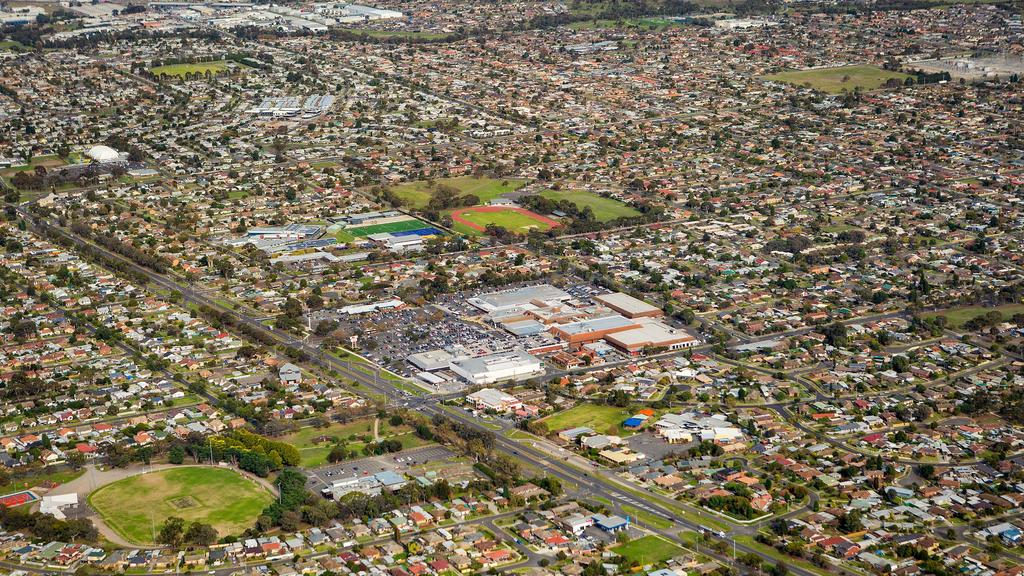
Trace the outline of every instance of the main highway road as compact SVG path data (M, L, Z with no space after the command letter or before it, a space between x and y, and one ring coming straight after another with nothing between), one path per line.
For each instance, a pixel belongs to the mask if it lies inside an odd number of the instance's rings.
M567 456L557 456L530 443L513 440L499 433L494 435L497 449L533 467L538 468L574 487L577 492L592 499L597 498L613 502L620 511L623 505L632 506L672 523L670 528L646 525L646 529L678 541L678 531L685 529L697 532L713 531L693 519L694 514L680 515L688 507L670 498L636 487L628 486L599 469L585 470L569 464ZM63 238L79 248L88 247L101 253L110 261L118 261L162 289L179 292L186 302L205 306L234 317L236 321L268 335L280 344L292 347L307 354L309 363L334 372L377 394L393 397L401 393L388 379L379 377L379 373L365 372L330 354L322 354L321 350L286 332L264 325L258 318L227 308L189 285L140 265L131 260L77 235L19 206L18 210L33 231L51 239ZM436 398L415 399L416 410L430 416L439 415L483 430L494 431L463 411L441 405ZM734 553L754 554L773 564L778 559L763 551L732 540L728 542ZM736 534L751 533L751 528L737 525L737 529L717 536L727 541ZM790 564L790 571L801 576L818 576L810 570ZM702 548L701 553L731 564L731 559ZM715 524L733 524L722 519L716 519ZM736 568L744 572L744 567L737 564Z

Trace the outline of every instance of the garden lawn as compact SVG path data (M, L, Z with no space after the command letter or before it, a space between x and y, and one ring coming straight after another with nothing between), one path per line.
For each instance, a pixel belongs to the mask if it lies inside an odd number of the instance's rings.
M808 85L812 88L825 92L836 94L842 93L844 89L851 92L858 87L864 90L874 90L882 87L891 78L897 79L902 83L909 75L893 71L884 70L875 66L865 65L855 65L842 67L787 71L762 77L762 79L788 83L799 86Z
M634 560L642 566L661 563L684 553L684 549L662 537L653 535L648 535L610 549L614 552L630 560Z
M610 406L585 403L581 404L562 412L554 414L541 420L550 432L556 432L567 429L584 426L591 428L601 434L630 435L631 431L622 429L621 423L634 414L622 408Z
M459 195L473 194L479 197L481 205L502 195L516 190L525 185L525 180L519 179L509 179L477 178L469 176L434 180L436 185L445 185L450 186L458 191ZM416 181L392 187L392 192L402 200L404 205L412 208L421 209L426 207L432 196L433 190L429 188L426 181Z
M188 466L167 469L126 478L100 488L89 496L89 505L97 511L108 525L129 541L141 544L153 544L154 525L157 530L169 516L177 516L188 522L198 521L212 525L221 537L238 534L253 525L257 517L274 498L265 488L230 468Z
M595 219L601 222L607 222L618 218L639 216L640 212L628 205L615 199L608 198L586 191L570 190L564 191L546 190L540 193L541 196L555 201L568 200L582 210L589 206L594 214Z

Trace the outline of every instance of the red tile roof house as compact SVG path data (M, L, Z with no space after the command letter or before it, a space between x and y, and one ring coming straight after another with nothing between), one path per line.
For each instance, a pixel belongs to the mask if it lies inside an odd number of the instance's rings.
M491 566L506 562L512 558L512 554L509 550L503 549L497 549L484 553L481 562L483 566Z
M825 539L817 544L826 550L830 550L835 554L844 558L849 558L854 556L861 551L860 546L840 536Z

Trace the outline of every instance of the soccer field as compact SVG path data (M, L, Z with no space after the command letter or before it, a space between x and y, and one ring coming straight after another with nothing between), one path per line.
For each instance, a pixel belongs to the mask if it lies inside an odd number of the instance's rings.
M883 87L890 78L895 78L902 83L909 75L893 71L884 70L875 66L864 65L830 68L787 71L772 75L764 76L762 79L788 83L799 86L807 86L822 91L834 94L842 93L844 89L851 92L856 88L864 90L873 90Z
M344 231L356 237L363 237L386 232L390 233L421 229L429 227L429 225L417 219L410 219L401 221L345 229Z
M186 466L138 475L123 479L100 488L91 494L88 499L90 505L112 529L129 541L141 544L154 544L154 534L168 517L177 516L188 522L198 521L212 525L221 536L238 534L251 526L262 511L274 498L270 492L233 469L203 466Z

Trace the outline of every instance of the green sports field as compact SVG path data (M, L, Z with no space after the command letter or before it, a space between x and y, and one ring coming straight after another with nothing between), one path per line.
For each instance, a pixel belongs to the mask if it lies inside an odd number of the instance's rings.
M461 212L458 217L470 223L486 228L487 225L492 224L503 227L511 232L524 233L534 229L544 231L552 228L551 224L536 219L528 215L512 210L505 211L483 212ZM482 232L460 222L456 222L455 230L470 235L478 235Z
M895 78L902 83L909 75L898 72L885 70L875 66L867 65L858 65L832 68L826 68L807 70L795 70L764 76L762 79L788 83L799 86L807 86L822 91L834 94L842 93L844 89L851 92L858 87L863 90L874 90L882 87L891 78Z
M661 563L684 553L684 549L677 545L659 536L648 535L610 549L614 552L628 559L637 561L641 566Z
M187 73L197 73L204 74L208 71L212 73L217 73L227 69L227 61L225 60L207 62L178 64L173 64L155 67L150 69L151 73L157 76L164 74L171 76L183 76Z
M126 478L102 487L91 494L88 499L90 505L110 527L127 540L140 544L154 544L153 528L158 529L168 517L177 516L188 522L197 521L211 524L221 536L237 534L252 526L261 512L275 498L266 489L232 469L213 467L188 466L167 469Z
M399 232L411 230L416 230L429 227L430 225L416 219L411 219L402 221L344 229L343 231L356 237L363 237L375 234L390 232Z
M590 207L598 221L605 222L624 217L632 217L639 216L640 212L628 205L615 199L607 198L587 191L571 190L562 191L546 190L540 193L541 196L555 201L568 200L581 209Z
M447 185L458 191L459 195L473 194L479 197L482 204L509 192L514 191L525 185L525 180L515 179L476 178L471 176L463 176L461 177L439 179L435 181L435 185ZM404 205L412 208L421 209L426 207L432 197L433 191L426 181L416 181L392 187L392 192L401 199Z

